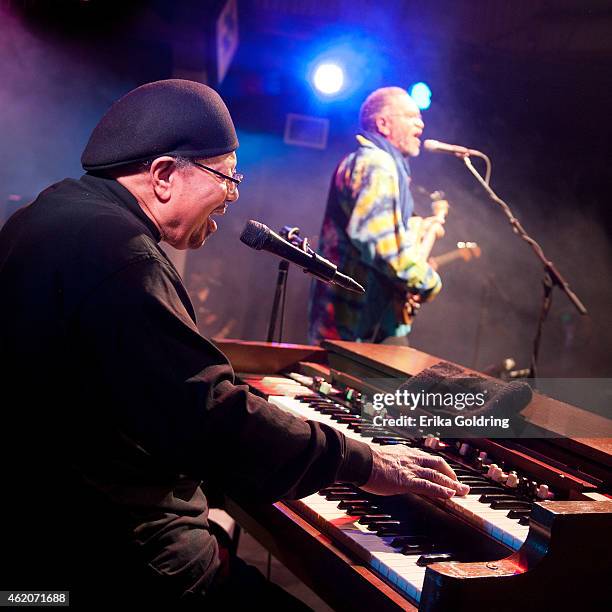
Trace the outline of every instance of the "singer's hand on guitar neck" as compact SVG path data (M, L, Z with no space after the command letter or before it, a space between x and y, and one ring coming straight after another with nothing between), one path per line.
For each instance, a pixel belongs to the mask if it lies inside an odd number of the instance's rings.
M369 479L365 485L361 487L364 491L379 495L396 495L410 492L434 498L448 499L456 494L463 496L469 492L469 487L460 483L452 469L443 458L429 454L419 450L401 445L394 445L389 447L372 448L373 458L372 472Z
M445 222L445 218L437 216L429 216L431 217L424 218L422 222L422 230L424 234L432 233L436 239L443 237L445 233L445 230L443 226Z
M421 222L421 230L422 234L432 231L436 233L436 238L444 236L444 230L443 226L446 220L445 216L439 215L433 215L428 217L423 218Z

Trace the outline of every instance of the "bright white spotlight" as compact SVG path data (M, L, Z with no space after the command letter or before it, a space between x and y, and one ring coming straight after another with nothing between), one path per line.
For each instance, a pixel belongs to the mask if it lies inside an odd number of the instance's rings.
M314 72L313 81L317 90L325 94L334 94L340 91L344 83L344 72L339 65L331 63L325 63L319 65Z
M425 110L429 108L431 104L431 98L432 94L431 90L427 84L423 82L420 82L415 84L410 88L409 93L412 98L417 105L420 109Z

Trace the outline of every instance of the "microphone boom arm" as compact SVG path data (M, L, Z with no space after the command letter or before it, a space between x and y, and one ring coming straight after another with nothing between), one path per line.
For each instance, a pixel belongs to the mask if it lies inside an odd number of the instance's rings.
M544 267L544 296L532 353L531 370L531 377L535 379L536 375L536 367L543 324L550 307L552 289L556 285L564 292L581 315L587 315L588 311L576 294L570 289L569 284L557 269L553 262L547 258L541 246L535 239L528 235L520 222L514 215L508 204L497 195L486 181L478 172L471 162L469 155L461 157L466 166L494 202L499 205L506 216L515 233L523 240L528 243Z

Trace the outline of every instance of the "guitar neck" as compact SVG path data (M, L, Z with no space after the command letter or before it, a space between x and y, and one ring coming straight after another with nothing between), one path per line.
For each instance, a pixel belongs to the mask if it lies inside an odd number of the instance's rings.
M439 267L446 264L450 263L450 262L463 257L462 251L465 249L457 249L444 253L438 256L431 258L435 264Z
M437 232L439 225L433 222L422 235L418 249L419 258L425 261L429 259L430 253L437 238ZM432 219L436 219L440 223L444 223L445 219L448 214L449 207L447 201L441 198L433 201L432 204L432 211L434 215Z

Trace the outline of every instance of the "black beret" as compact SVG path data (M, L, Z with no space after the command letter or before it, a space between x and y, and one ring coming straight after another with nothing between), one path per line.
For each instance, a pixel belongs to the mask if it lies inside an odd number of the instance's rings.
M102 118L93 131L81 157L82 166L86 170L101 170L150 159L164 155L178 155L190 158L201 158L212 157L234 151L238 146L237 136L229 111L218 93L206 85L188 80L170 79L145 84L131 91L114 103Z

